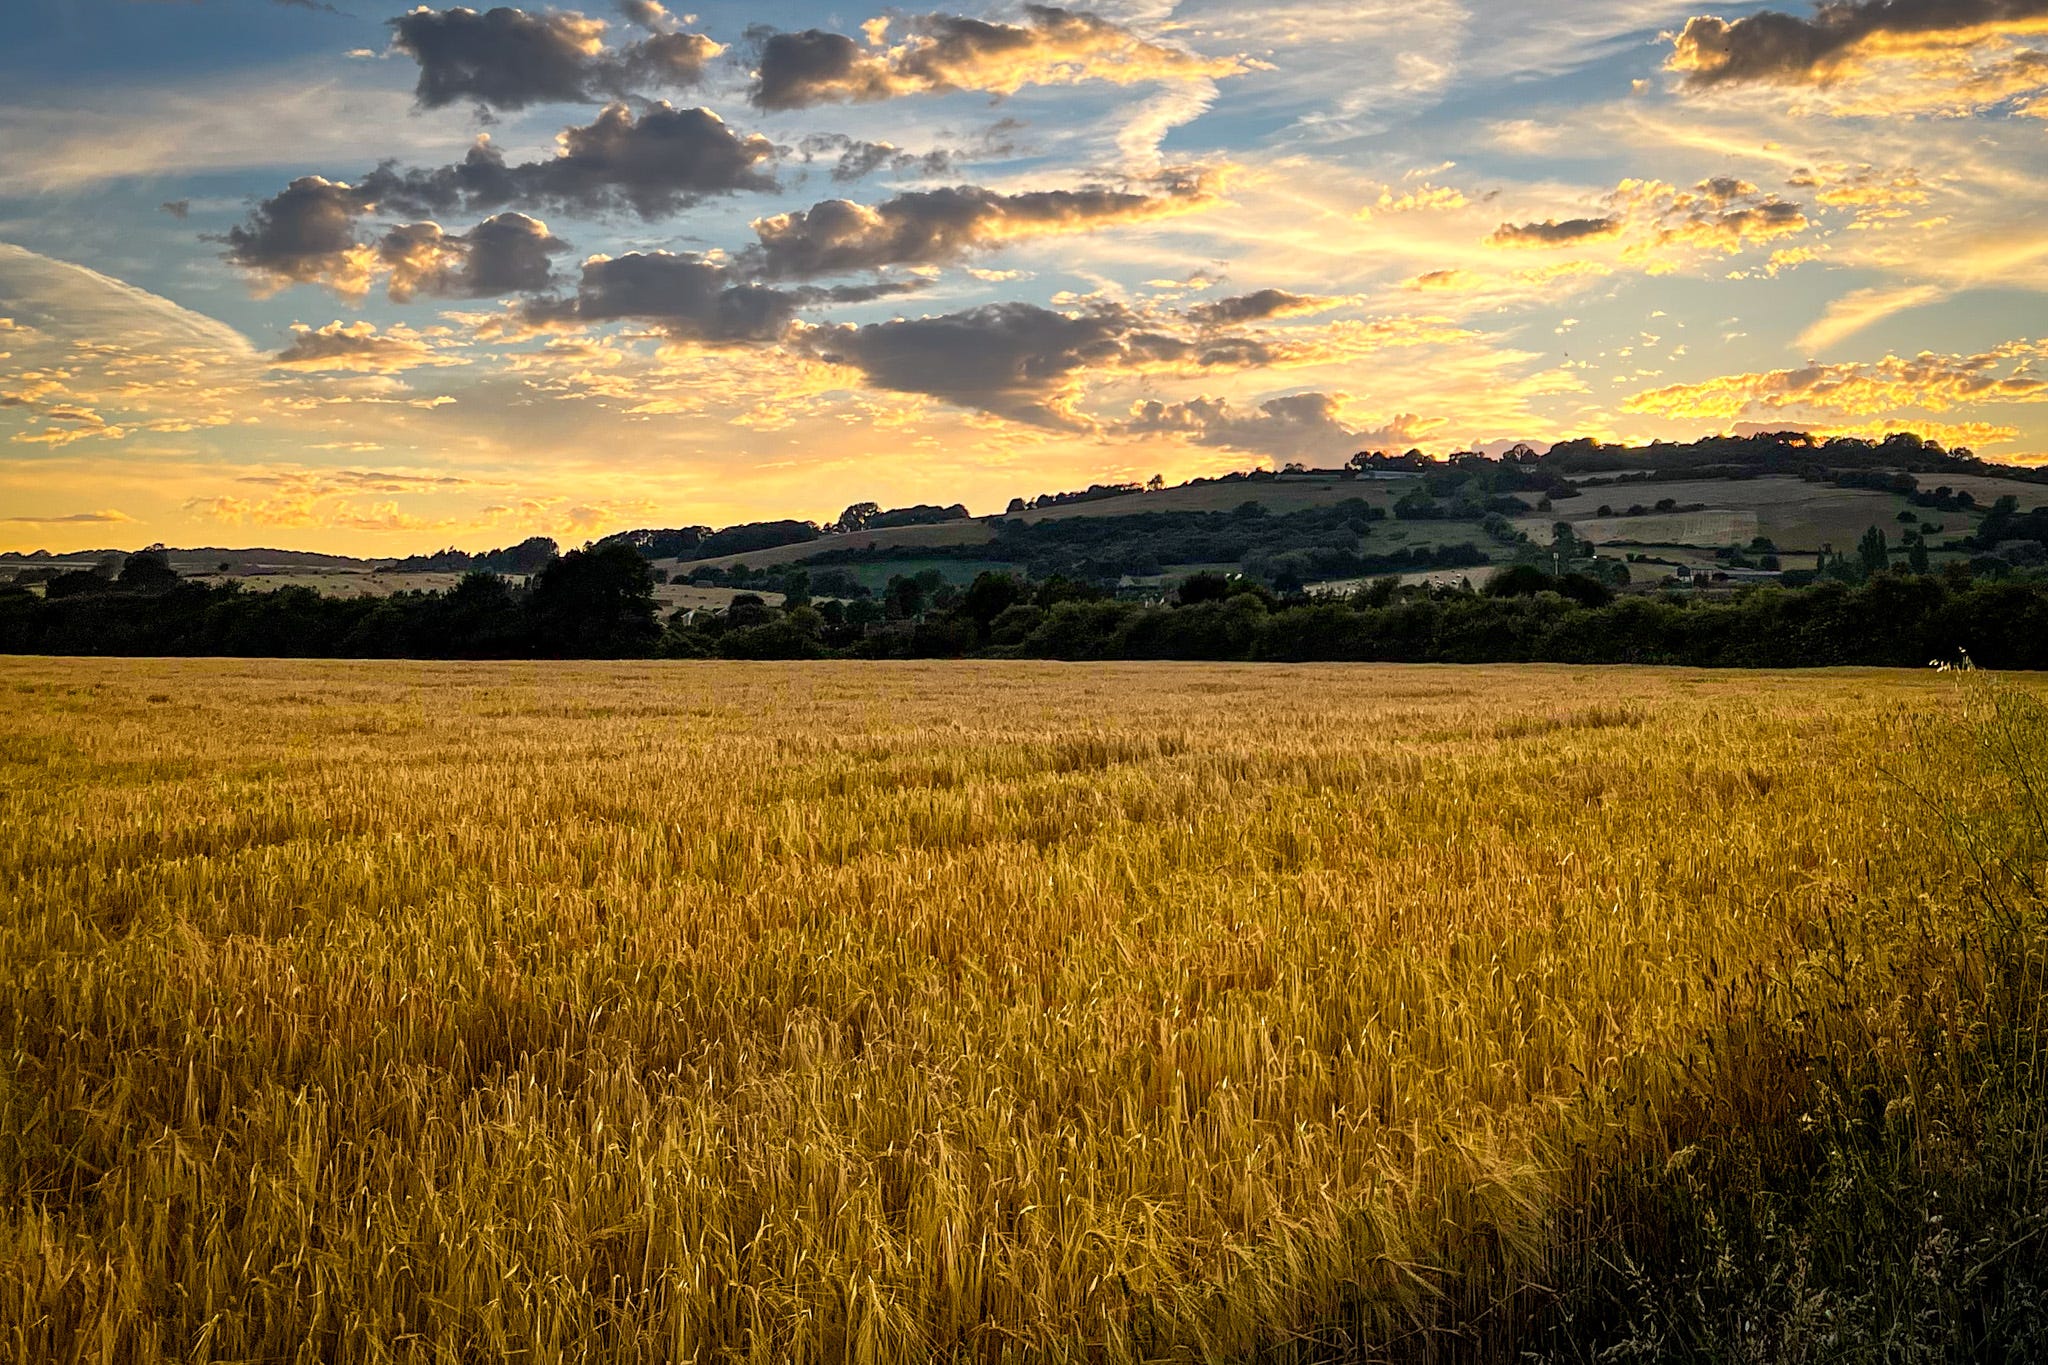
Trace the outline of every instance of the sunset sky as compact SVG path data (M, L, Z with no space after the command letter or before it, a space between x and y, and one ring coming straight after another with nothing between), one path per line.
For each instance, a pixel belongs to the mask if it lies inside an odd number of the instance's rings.
M356 0L12 0L0 65L0 549L262 544L373 554L783 516L829 519L850 502L966 501L977 514L1044 490L1389 450L1801 427L1833 433L1911 429L2004 460L2048 457L2048 0L1893 0L1785 10L1642 0L1108 0L1078 8L849 9L796 1L405 12Z

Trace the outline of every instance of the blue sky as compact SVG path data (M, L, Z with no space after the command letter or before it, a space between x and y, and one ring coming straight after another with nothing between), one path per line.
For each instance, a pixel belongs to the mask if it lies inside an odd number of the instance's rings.
M263 541L364 552L782 515L829 517L848 502L967 501L977 512L1057 487L1420 447L1435 453L1514 440L1679 438L1762 426L1873 434L1908 428L2009 460L2044 458L2048 0L1900 0L1829 8L1474 0L1249 6L1205 0L853 10L806 3L453 10L221 0L25 0L0 69L0 547Z

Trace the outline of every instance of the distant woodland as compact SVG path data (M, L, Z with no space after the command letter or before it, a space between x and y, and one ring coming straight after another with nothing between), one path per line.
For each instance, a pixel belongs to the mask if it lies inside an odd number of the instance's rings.
M1209 510L1145 510L1146 488L1116 484L1024 501L977 525L961 506L851 507L833 524L792 521L628 531L564 553L545 538L473 554L450 549L382 565L388 573L461 573L452 589L350 598L181 577L163 550L141 551L88 568L28 568L0 587L0 652L49 654L462 658L941 658L1634 662L1712 666L1921 665L1966 654L1988 668L2048 668L2048 504L2023 510L2013 493L1985 502L1943 480L1995 477L2003 487L2041 483L2038 472L1994 466L1913 437L1823 442L1789 434L1625 449L1584 441L1497 457L1360 454L1339 471L1262 471L1214 480ZM1644 582L1653 554L1591 539L1552 510L1597 499L1600 518L1683 519L1691 507L1657 486L1764 478L1886 498L1900 510L1840 545L1781 546L1762 536L1712 549L1712 565ZM673 579L736 591L722 609L659 610L656 586ZM1291 479L1334 481L1338 497L1295 507L1272 493ZM973 528L974 537L913 543L864 535L895 527ZM751 567L738 557L793 547L804 557Z

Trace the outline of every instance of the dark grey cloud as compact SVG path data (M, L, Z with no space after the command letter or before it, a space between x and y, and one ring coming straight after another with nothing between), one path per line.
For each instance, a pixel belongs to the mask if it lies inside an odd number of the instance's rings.
M1824 83L1855 50L1872 41L1909 46L1916 40L1937 41L1948 35L2035 24L2048 15L2048 0L1834 0L1819 6L1810 18L1766 10L1731 21L1710 15L1691 18L1678 36L1670 64L1693 89L1745 83Z
M657 101L635 118L624 105L609 105L591 125L564 130L560 155L525 168L530 197L587 211L625 205L647 218L668 214L714 194L777 188L773 176L759 168L774 157L775 148L765 137L738 135L715 114L704 108L675 108Z
M420 69L415 95L421 107L434 108L469 101L492 109L517 110L534 104L589 101L606 97L624 97L657 88L683 88L699 83L709 62L722 50L718 44L699 34L664 31L614 49L603 46L604 22L573 12L532 13L504 6L481 12L460 7L443 11L421 8L389 21L396 47L414 57Z
M1759 192L1758 187L1735 176L1719 176L1702 181L1694 187L1694 192L1718 208L1738 200L1755 197Z
M492 216L464 233L449 233L432 221L394 224L373 243L358 238L358 222L378 207L374 188L305 176L255 208L247 221L225 233L226 259L273 288L292 283L318 283L354 298L366 293L379 273L387 276L390 296L402 301L418 294L442 297L484 297L546 289L553 283L549 257L568 248L539 221L515 211Z
M815 306L865 303L922 289L922 281L884 282L858 286L779 288L760 283L726 263L695 254L654 251L586 261L574 296L530 300L518 310L523 323L536 328L585 326L630 320L657 327L674 340L716 345L766 344L783 340L800 310Z
M893 47L880 41L865 44L845 35L818 29L782 32L758 25L747 32L757 60L749 100L762 109L787 110L827 103L869 102L915 93L964 89L1006 94L1033 84L1069 84L1096 79L1125 83L1218 77L1246 69L1240 58L1209 59L1144 38L1129 29L1089 13L1027 3L1024 25L1009 24L938 13L911 16L902 21L907 36Z
M556 209L589 215L627 208L648 219L674 213L714 194L775 188L774 176L762 168L776 150L764 137L737 134L709 110L653 103L637 117L623 104L608 105L590 124L564 130L559 153L549 160L511 165L486 141L480 140L460 163L431 169L380 166L355 184L305 176L255 207L247 221L226 233L227 260L271 283L318 282L352 295L362 294L375 267L357 233L357 221L377 212L416 219L449 214L487 214L506 209ZM532 279L535 239L512 225L534 221L514 212L489 230L504 237L481 249L468 236L444 240L469 242L462 268L450 279L474 278L484 294L483 280ZM516 270L496 248L516 243L527 253Z
M769 342L779 339L788 329L802 301L796 294L744 281L726 266L689 253L647 252L585 262L577 292L571 297L533 301L521 310L526 323L536 326L591 324L630 320L653 324L674 339L718 345Z
M883 281L858 285L839 285L828 287L806 286L796 291L808 306L819 304L847 304L867 302L919 292L929 287L929 282L921 279Z
M1158 329L1130 310L1112 305L1077 314L1060 313L1022 302L1002 302L948 315L865 324L815 327L801 337L802 347L819 359L856 368L873 387L928 395L1036 425L1076 428L1092 425L1071 407L1078 378L1085 373L1189 362L1192 349L1186 341Z
M536 293L553 287L552 256L567 250L569 245L551 234L545 224L524 214L508 212L485 219L465 233L449 234L434 222L404 224L388 230L376 244L381 264L390 272L388 292L400 302L417 295L447 298L486 298L518 293Z
M1515 224L1504 223L1488 238L1491 244L1497 246L1553 247L1571 245L1613 236L1622 230L1624 223L1618 216L1562 220L1548 220L1539 223Z
M1114 431L1123 435L1178 434L1198 444L1269 455L1277 460L1337 461L1362 448L1385 443L1391 435L1397 442L1405 439L1396 428L1373 430L1354 429L1341 419L1338 399L1324 393L1310 392L1268 400L1251 412L1237 408L1226 399L1204 397L1182 402L1147 401L1134 406L1128 419L1115 425Z
M346 292L361 293L353 282L361 247L355 235L356 220L368 207L359 192L350 185L310 175L294 181L283 191L255 207L246 223L230 228L223 238L228 261L271 283L315 282L332 284Z
M165 201L159 205L159 211L182 222L189 216L190 206L190 200L181 199L172 201Z
M955 153L945 149L936 149L922 154L910 152L891 143L856 139L844 134L828 133L805 136L797 146L806 164L829 155L836 158L830 174L834 182L849 183L881 170L930 176L949 174L955 165Z
M775 157L775 146L760 135L740 135L708 108L677 108L656 100L637 116L623 103L608 104L590 124L564 129L558 154L548 160L510 165L486 142L480 141L459 164L427 170L381 167L364 181L363 190L372 202L407 213L479 212L509 206L593 214L628 208L647 219L670 214L713 195L777 188L772 173L762 168Z
M357 184L357 196L367 212L373 205L395 213L421 215L487 211L506 206L521 197L525 182L531 178L528 162L517 174L487 138L479 138L460 162L433 168L404 168L391 161L380 165Z
M974 185L907 192L870 207L843 200L826 200L807 209L760 219L753 224L759 241L746 257L767 278L803 278L881 268L890 265L926 265L947 262L1005 242L1164 216L1207 201L1212 192L1208 180L1195 174L1172 181L1161 195L1097 188L1004 194Z
M649 89L680 89L699 84L710 61L724 49L704 35L682 32L660 33L621 48L601 64L592 83L594 91L617 96L639 96Z
M756 74L748 95L750 102L763 110L799 109L826 102L864 102L888 98L892 92L885 63L875 61L859 43L845 35L814 29L786 33L760 27L749 30L749 38L757 45Z
M656 32L668 32L674 27L674 19L658 0L621 0L619 7L621 13L630 21Z
M1334 305L1337 301L1320 296L1296 294L1268 287L1248 294L1196 305L1186 310L1189 320L1203 327L1231 326L1278 317L1292 316L1321 311Z

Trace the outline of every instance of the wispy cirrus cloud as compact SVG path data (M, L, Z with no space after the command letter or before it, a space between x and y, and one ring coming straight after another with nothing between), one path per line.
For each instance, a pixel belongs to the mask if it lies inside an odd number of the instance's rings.
M310 164L368 164L384 158L459 155L475 135L461 111L410 113L411 99L405 92L349 84L324 66L262 71L172 84L104 88L82 83L35 89L34 96L0 94L0 196L74 193L119 180L255 170Z
M117 509L104 509L95 511L42 515L14 515L0 518L5 524L36 526L108 525L133 524L137 519Z

